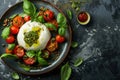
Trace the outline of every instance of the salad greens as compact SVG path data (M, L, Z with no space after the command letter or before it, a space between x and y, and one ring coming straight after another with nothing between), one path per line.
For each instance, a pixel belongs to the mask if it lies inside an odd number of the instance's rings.
M50 23L45 23L44 25L48 28L52 29L56 31L57 30L54 24Z
M70 78L72 70L69 64L68 65L68 61L66 64L62 66L61 71L61 80L68 80Z
M1 55L0 58L9 57L18 58L16 55L4 53L4 54Z
M76 48L78 46L78 42L72 41L71 47L74 48Z
M15 43L11 43L13 44L8 44L8 48L9 50L13 50L15 46Z

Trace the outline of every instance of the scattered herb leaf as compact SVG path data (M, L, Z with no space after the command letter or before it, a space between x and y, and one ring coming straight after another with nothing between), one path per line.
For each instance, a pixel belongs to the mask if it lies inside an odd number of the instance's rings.
M76 48L78 46L78 42L72 41L71 47L74 48Z
M68 8L67 13L67 14L70 20L72 19L72 13Z
M18 74L19 73L13 72L12 74L12 78L16 80L18 80L20 78Z
M69 64L67 62L66 64L62 66L61 71L61 80L68 80L70 78L72 70Z
M0 58L7 57L12 57L17 58L17 56L16 55L4 53L4 54L1 55Z
M5 39L9 36L10 32L10 27L5 27L3 30L1 35L3 39Z
M74 66L77 67L82 64L83 60L82 58L78 58L74 63Z
M54 24L50 23L46 23L44 24L47 28L52 29L56 31L57 30Z

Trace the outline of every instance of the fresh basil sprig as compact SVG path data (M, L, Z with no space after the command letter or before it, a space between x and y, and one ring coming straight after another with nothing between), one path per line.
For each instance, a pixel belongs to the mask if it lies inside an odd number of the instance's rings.
M61 71L61 80L68 80L70 78L72 70L69 64L67 62L66 64L62 66Z
M35 56L35 52L32 50L28 51L27 50L26 54L28 57L33 58Z

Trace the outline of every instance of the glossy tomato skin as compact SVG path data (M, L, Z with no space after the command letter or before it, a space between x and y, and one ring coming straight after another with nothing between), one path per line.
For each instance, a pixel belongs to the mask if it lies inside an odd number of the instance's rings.
M15 40L14 36L11 35L6 38L6 42L9 44L13 43Z
M24 21L26 22L30 20L31 18L31 17L27 15L27 16L24 17Z
M59 43L63 43L65 41L65 37L64 37L60 35L56 35L56 41Z
M20 16L16 16L13 20L12 22L13 26L20 27L24 24L24 19Z
M51 21L54 17L54 12L50 10L46 10L44 13L44 20L47 21Z
M17 34L19 32L19 28L14 26L11 26L10 29L11 34Z
M35 58L26 58L25 60L24 58L24 63L28 65L33 65L35 62Z
M24 56L25 54L24 48L23 48L18 45L14 48L14 54L16 54L19 58L20 56L20 58Z

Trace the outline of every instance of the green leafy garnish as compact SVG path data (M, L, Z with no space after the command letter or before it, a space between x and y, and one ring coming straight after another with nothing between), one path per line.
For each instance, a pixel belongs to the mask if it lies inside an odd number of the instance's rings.
M28 51L27 50L26 54L28 57L33 58L35 56L35 52L32 50Z
M31 67L23 64L20 64L21 67L26 71L30 71Z
M72 41L71 47L74 48L76 48L78 46L78 42Z
M67 13L68 17L71 21L72 17L72 13L68 8Z
M5 39L9 36L10 32L10 27L5 27L7 28L4 28L1 35L3 39Z
M12 78L16 80L18 80L20 78L18 74L19 73L13 72L12 74Z
M44 24L47 28L52 29L56 31L57 30L54 24L50 23L46 23Z
M11 57L17 58L17 56L16 55L4 53L4 54L1 55L0 58Z
M74 66L77 67L82 64L83 60L82 58L78 58L74 63Z
M13 50L15 46L15 44L13 42L12 44L8 44L8 48L9 50Z
M58 34L62 36L64 36L66 31L64 30L67 30L63 27L60 27L58 30Z
M62 66L61 71L61 80L68 80L70 78L72 70L69 64L67 62L66 64Z
M43 66L49 65L48 64L48 63L44 58L38 57L38 63Z

